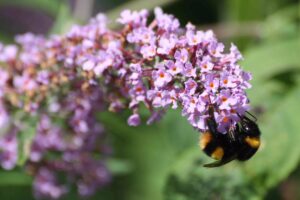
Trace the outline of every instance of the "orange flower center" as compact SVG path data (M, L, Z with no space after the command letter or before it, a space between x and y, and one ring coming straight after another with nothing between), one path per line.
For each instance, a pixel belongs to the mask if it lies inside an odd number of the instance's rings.
M226 123L230 120L229 119L228 117L224 117L222 121L225 123Z
M137 87L136 90L136 92L142 92L144 90L140 87Z
M222 102L228 101L227 100L227 98L225 97L223 97L221 98Z
M161 73L159 74L160 78L164 78L165 77L164 73Z
M195 36L192 41L194 42L192 43L197 43L197 38Z

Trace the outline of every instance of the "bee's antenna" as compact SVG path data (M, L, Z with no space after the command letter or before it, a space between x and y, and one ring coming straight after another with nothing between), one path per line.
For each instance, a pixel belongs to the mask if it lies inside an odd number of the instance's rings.
M256 123L257 119L254 115L247 111L246 112L247 114L251 116L254 120Z
M257 119L254 115L247 111L245 112L253 118L253 120L251 119L247 116L246 115L242 116L238 113L237 112L238 117L242 120L246 120L254 122L258 121L257 120Z

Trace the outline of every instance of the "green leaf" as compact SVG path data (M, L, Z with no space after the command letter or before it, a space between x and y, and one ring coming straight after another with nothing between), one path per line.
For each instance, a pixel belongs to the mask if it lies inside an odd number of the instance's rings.
M136 127L129 127L126 122L126 118L121 115L116 115L108 113L102 113L100 118L104 122L106 130L113 135L113 142L116 153L115 157L128 160L131 164L133 170L127 175L114 179L120 184L115 188L117 195L116 199L133 200L154 200L161 200L163 187L169 171L172 167L172 164L187 146L194 146L197 150L198 133L192 129L185 119L181 116L179 112L170 110L161 122L149 126L143 125Z
M265 16L268 16L278 10L282 10L282 8L286 6L290 6L291 1L281 0L266 1L256 0L247 1L241 0L226 0L225 3L225 11L226 9L225 16L226 18L232 21L247 21L260 20L264 20ZM293 5L297 8L297 3Z
M294 37L298 35L300 30L299 24L300 14L300 3L296 3L291 5L276 12L268 17L263 26L262 34L265 40L272 41L284 38Z
M132 164L129 162L125 160L117 159L110 159L106 161L106 165L111 173L114 175L122 175L127 174L131 172L132 172L133 168Z
M10 34L2 32L0 32L0 39L1 43L8 43L6 44L13 43L14 42L13 38Z
M31 145L34 138L36 132L36 128L38 120L36 117L31 117L29 118L27 117L25 122L22 127L22 128L18 134L18 150L19 148L18 155L18 161L17 163L19 166L23 166L27 160L30 154L31 149Z
M228 0L226 1L225 2L226 7L225 5L226 12L225 14L227 15L226 18L232 21L244 21L248 20L248 21L260 19L263 15L263 9L264 7L262 6L264 2L259 0L246 1L240 0ZM255 12L252 11L256 10L255 11Z
M282 100L281 99L289 90L292 86L285 87L277 81L272 79L276 75L286 76L288 78L285 73L290 72L294 73L295 70L300 70L300 59L297 52L300 52L300 37L297 38L270 43L266 43L259 46L254 47L248 50L244 55L244 60L241 64L245 70L250 71L253 76L253 80L250 81L253 87L249 90L247 92L250 98L252 106L256 105L260 105L265 109L270 109ZM265 101L266 98L269 101Z
M261 124L262 140L262 145L255 158L250 160L245 167L245 171L248 175L253 177L258 180L258 184L264 188L268 188L272 187L291 173L295 169L299 162L300 156L300 150L298 142L300 141L300 136L299 132L300 128L300 124L298 119L299 113L300 91L300 87L298 87L286 97L282 99L282 103L277 107L267 113Z
M28 175L25 174L25 173L18 170L10 171L4 171L0 170L0 188L3 186L14 185L12 186L17 186L30 185L32 181L32 178Z
M58 13L54 24L50 32L50 34L62 34L68 31L76 21L74 20L69 6L66 2L62 2L59 7Z
M34 196L33 198L32 187L28 185L24 186L23 185L17 186L8 185L4 185L0 187L0 199L7 200L18 200L22 199L31 200L35 200Z
M295 67L300 68L300 59L299 55L300 47L300 37L292 39L285 40L272 43L268 43L258 46L252 48L247 51L244 55L245 60L241 63L245 69L251 71L254 78L252 82L265 80L273 75Z

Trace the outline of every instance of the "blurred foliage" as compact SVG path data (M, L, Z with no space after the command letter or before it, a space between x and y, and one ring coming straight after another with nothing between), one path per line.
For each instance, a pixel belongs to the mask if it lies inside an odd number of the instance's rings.
M68 4L63 2L63 3L60 4L58 10L53 27L51 29L50 34L61 34L65 32L70 29L73 24L75 24L75 20L72 16L71 10L69 5Z
M30 152L31 145L36 132L36 125L38 121L39 120L35 117L25 118L25 116L22 116L21 120L27 120L26 126L24 125L20 131L20 134L18 134L19 140L20 141L18 145L19 152L18 153L18 160L17 164L20 166L23 166L28 159Z
M24 8L28 8L40 10L44 12L45 12L45 14L55 17L57 13L57 10L60 4L61 4L60 0L42 0L44 1L36 0L13 0L15 1L7 0L1 0L0 2L0 6L20 6Z
M244 163L234 162L217 169L206 169L201 166L210 160L197 148L198 134L180 115L180 111L169 111L162 121L150 126L141 126L136 128L128 127L126 123L127 113L118 114L101 113L99 117L105 124L107 131L111 133L111 141L115 149L114 158L109 163L109 167L114 173L114 182L96 195L93 199L144 200L154 200L239 199L297 199L299 192L296 188L300 188L300 170L299 166L300 150L298 143L300 136L299 110L300 92L300 3L295 0L257 0L247 1L243 0L203 1L190 0L186 1L175 0L129 1L124 2L99 0L95 2L94 12L105 11L110 18L116 18L118 13L125 8L138 9L145 8L152 9L156 6L164 6L165 11L175 14L183 24L190 21L202 26L213 28L220 25L225 26L234 23L238 26L242 23L251 25L255 24L259 31L254 34L243 35L238 32L228 33L228 37L224 38L225 43L234 42L243 52L244 60L241 64L245 69L253 73L252 88L248 93L252 103L254 113L258 116L258 120L262 133L262 145L259 151L251 160ZM53 19L54 24L51 28L51 33L63 33L77 20L72 17L72 7L75 1L70 6L69 1L54 1L20 0L14 1L0 0L0 9L6 6L17 6L40 10ZM31 192L31 179L17 169L11 172L0 171L0 199L33 199ZM0 41L12 41L12 35L7 33L5 29L0 29ZM71 193L66 199L77 199L76 193ZM28 138L32 132L28 126ZM222 36L222 28L217 34Z

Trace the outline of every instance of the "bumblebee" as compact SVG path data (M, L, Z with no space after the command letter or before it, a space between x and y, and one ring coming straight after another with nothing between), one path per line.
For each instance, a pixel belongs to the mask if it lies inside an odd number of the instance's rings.
M260 141L260 134L261 134L257 124L252 120L246 116L242 116L240 124L241 126L237 136L238 137L238 141L240 145L239 150L239 152L237 156L237 160L241 161L245 161L249 159L255 154L259 147L261 142Z
M209 156L218 161L204 165L204 167L218 167L223 165L233 160L245 161L251 158L255 154L258 149L260 145L260 131L256 123L247 116L240 116L241 120L239 124L237 124L229 129L228 133L224 134L220 133L217 129L217 125L216 121L214 117L214 109L212 105L209 108L209 116L206 122L208 127L208 131L202 133L200 138L199 145L202 150ZM249 113L252 117L256 118L255 117Z

